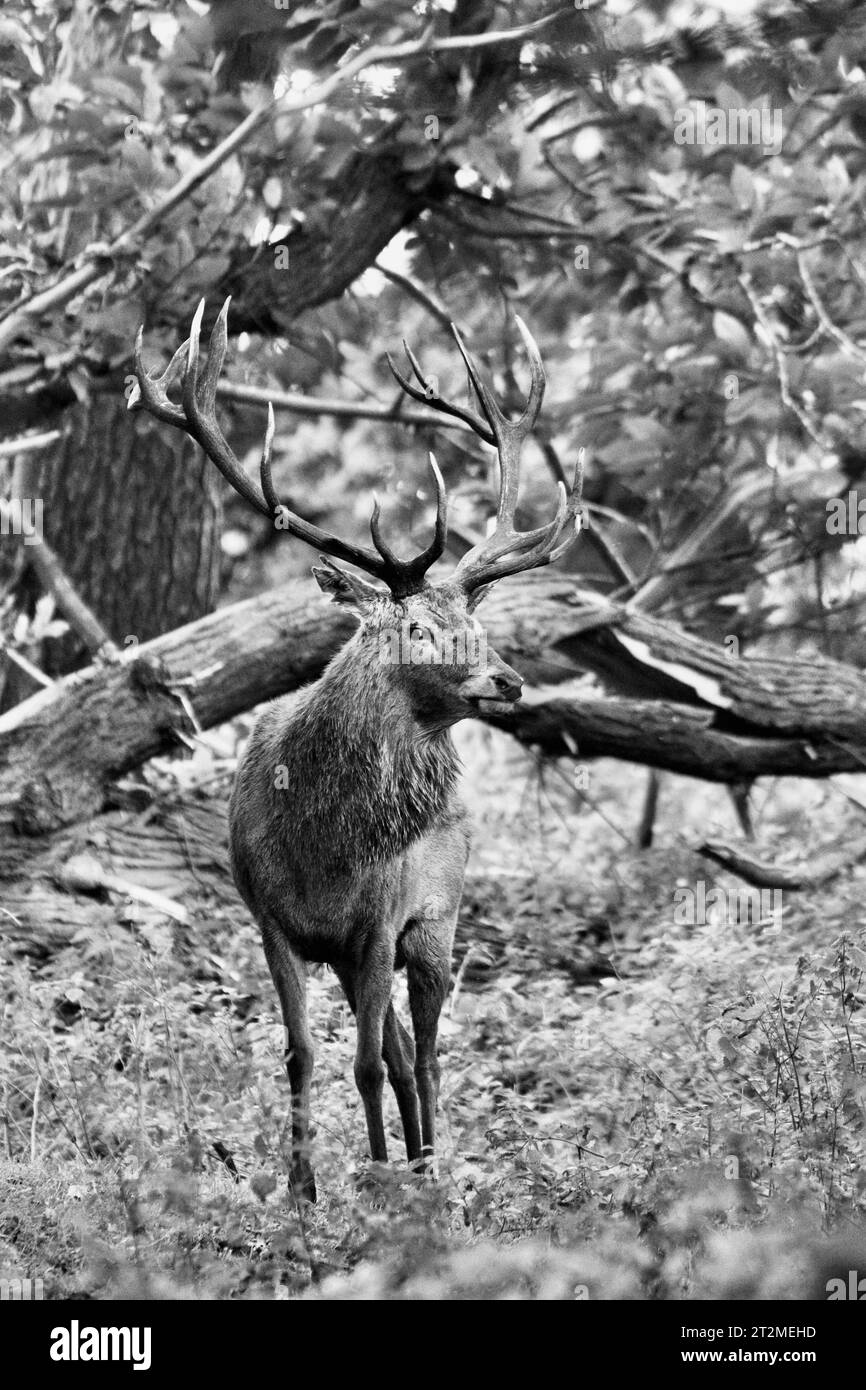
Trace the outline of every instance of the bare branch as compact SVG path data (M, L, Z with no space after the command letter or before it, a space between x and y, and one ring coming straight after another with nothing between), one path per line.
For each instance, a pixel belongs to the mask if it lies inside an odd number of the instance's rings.
M42 539L38 545L28 548L27 559L42 588L53 596L58 610L84 643L91 656L116 654L117 650L108 633L90 607L77 591L52 547Z
M0 441L0 458L15 456L22 453L32 452L46 448L61 438L61 431L53 430L39 434L29 435L17 439Z
M829 336L840 345L847 354L862 362L866 362L866 350L857 343L832 320L819 294L802 250L798 250L796 259L799 273L807 293L822 327Z
M272 392L268 389L231 382L220 382L217 389L217 398L252 405L272 405L274 410L314 417L325 415L351 419L372 419L417 426L433 426L468 431L469 426L458 419L446 419L432 412L402 408L402 397L393 405L383 406L343 401L332 398L310 396L286 392Z
M377 260L373 265L382 275L396 285L405 290L407 294L426 309L446 331L450 333L451 325L455 317L437 301L424 288L411 278L385 267Z
M866 855L866 841L854 842L843 849L826 853L811 861L801 861L795 865L780 865L757 859L741 847L718 839L701 843L698 852L754 886L765 888L780 888L794 891L801 889L820 886L861 861Z

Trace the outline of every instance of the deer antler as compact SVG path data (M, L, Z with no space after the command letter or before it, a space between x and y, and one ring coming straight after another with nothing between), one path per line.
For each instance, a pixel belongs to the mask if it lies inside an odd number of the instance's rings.
M563 555L579 532L583 472L580 452L570 493L560 481L557 513L551 522L527 532L515 531L514 520L520 481L520 456L523 443L534 427L543 400L545 376L538 347L522 319L515 318L528 353L531 372L530 390L524 410L517 421L508 421L485 384L454 323L451 327L483 414L443 400L404 341L407 356L420 388L403 376L388 357L389 366L404 392L432 408L462 419L485 442L497 448L500 466L500 485L495 527L491 535L463 555L453 575L468 596L501 577L552 563Z
M235 490L256 509L274 519L285 530L314 547L323 554L348 562L385 583L398 600L422 589L426 572L444 551L447 534L447 500L444 482L432 452L429 459L437 490L437 514L433 539L424 551L409 561L399 560L381 536L379 505L376 501L369 525L375 551L345 542L305 520L280 502L272 484L271 461L275 425L272 405L268 405L268 420L260 466L261 489L246 473L223 434L215 416L216 390L226 351L229 298L220 311L210 337L207 366L203 375L199 376L199 349L204 300L197 307L188 340L176 351L162 376L151 376L142 365L143 327L137 334L134 356L136 383L128 401L128 409L144 409L158 419L179 428L195 440ZM181 375L181 406L173 403L166 392L185 360Z

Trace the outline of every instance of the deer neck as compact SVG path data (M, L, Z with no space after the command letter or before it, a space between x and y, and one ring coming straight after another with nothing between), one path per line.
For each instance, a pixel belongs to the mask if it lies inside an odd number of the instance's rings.
M338 653L320 680L309 689L287 732L286 753L295 773L296 787L291 823L295 846L334 863L383 861L396 855L426 833L447 812L455 789L460 764L448 727L420 721L414 713L406 684L400 678L400 668L382 660L374 648L357 637Z

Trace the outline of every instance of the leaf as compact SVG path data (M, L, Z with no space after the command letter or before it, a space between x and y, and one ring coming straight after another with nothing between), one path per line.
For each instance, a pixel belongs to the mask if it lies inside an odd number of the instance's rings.
M738 163L734 166L730 179L731 190L738 205L745 210L750 210L754 207L756 199L756 190L754 180L751 172L744 164Z
M717 246L719 250L726 253L741 251L746 239L745 229L730 224L716 229L706 228L698 228L692 233L693 237L710 242Z
M713 314L712 324L715 337L742 358L747 358L751 351L752 341L749 334L741 322L733 316L721 310L716 310Z
M271 1173L261 1172L257 1172L250 1179L250 1187L254 1194L260 1201L264 1202L268 1196L276 1190L277 1186L277 1178Z
M765 1005L762 1003L758 1003L752 1006L741 1009L736 1009L732 1011L734 1017L743 1022L755 1021L763 1015L765 1011Z
M669 446L671 442L670 431L652 416L628 415L623 422L623 428L631 438L642 441L647 447L662 449Z
M266 180L262 190L262 196L266 206L273 211L279 210L282 205L283 199L283 187L281 179L275 176L271 176Z

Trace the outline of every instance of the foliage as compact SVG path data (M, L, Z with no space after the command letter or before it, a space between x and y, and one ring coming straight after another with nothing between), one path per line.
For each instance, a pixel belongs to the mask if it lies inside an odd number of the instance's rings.
M286 105L370 46L475 35L548 17L554 5L333 0L284 10L241 0L216 0L206 15L178 0L7 0L1 17L0 394L8 433L53 424L82 396L122 392L138 323L148 324L147 361L168 360L202 295L210 312L232 290L234 382L390 406L395 396L384 358L404 333L449 392L463 389L444 319L457 318L508 402L523 379L513 313L530 323L548 365L550 389L528 476L526 511L548 507L553 483L586 447L589 528L575 560L586 582L676 615L698 631L862 661L863 550L864 138L863 7L849 0L726 6L641 0L573 7L527 40L384 61L302 109ZM4 960L0 1274L41 1276L51 1296L394 1298L821 1297L832 1260L863 1268L864 950L862 872L786 903L781 926L714 917L685 928L674 919L674 890L706 875L689 846L720 815L714 795L675 783L659 833L668 849L640 858L622 843L633 774L603 768L586 803L486 734L467 735L468 786L481 820L443 1041L445 1146L438 1185L363 1166L363 1127L351 1079L354 1026L330 976L313 981L320 1207L301 1213L286 1196L281 1154L286 1092L274 998L255 931L235 898L204 890L192 930L121 918L113 935L86 933L41 966ZM372 485L389 494L393 532L429 521L420 439L389 422L296 419L284 401L275 481L317 521L360 534ZM834 790L766 790L763 829L775 849L813 839L813 815L847 823ZM490 494L487 462L458 434L434 436L465 529L482 526ZM237 525L262 549L234 573L237 593L309 561L238 513ZM278 98L252 134L166 212L162 203L274 90ZM676 139L712 107L729 121L769 116L768 138ZM240 453L261 438L262 407L232 409ZM53 620L45 607L15 634L28 651ZM854 524L829 528L827 503L852 493Z
M151 350L167 352L181 337L196 300L236 289L236 322L259 328L239 365L247 380L389 401L383 357L407 327L416 341L429 336L429 315L398 285L362 281L348 298L328 252L345 216L381 220L384 209L353 200L363 169L395 167L408 227L388 254L467 328L509 391L517 349L510 315L521 312L542 342L552 382L531 501L550 495L544 467L567 471L580 446L589 450L590 533L579 562L600 584L633 592L720 636L795 632L834 655L858 656L848 631L864 599L857 508L863 474L863 92L861 6L783 1L728 18L725 6L630 3L575 8L526 42L377 66L309 109L273 115L133 250L114 257L104 250L235 128L264 89L243 79L257 75L292 95L368 45L491 30L500 13L474 0L450 6L337 3L281 9L222 0L203 17L181 3L18 0L5 7L2 36L8 145L2 159L0 295L6 310L102 253L107 277L28 324L11 357L14 391L60 375L78 395L127 368L131 338L143 317L157 330ZM757 122L730 130L721 144L677 142L700 105ZM405 489L391 488L402 522L415 517L422 451L413 444ZM363 428L381 490L384 456L401 446L392 429ZM826 503L854 491L854 525L830 532ZM432 343L429 369L456 387L454 348ZM466 449L450 436L443 450L451 480L467 476ZM541 19L534 4L509 6L509 25ZM371 480L344 449L351 490ZM281 246L290 252L282 281L266 267ZM290 448L279 473L287 492L296 483ZM332 472L334 447L324 426L319 454Z
M86 934L37 970L10 963L6 973L0 1085L10 1119L0 1207L0 1274L42 1276L48 1296L406 1298L584 1298L826 1297L824 1270L848 1255L866 1207L863 1173L866 922L856 873L828 895L786 900L781 927L719 918L677 927L672 887L706 873L685 842L712 814L708 793L675 782L660 829L670 848L640 857L619 840L630 791L623 770L607 765L593 781L594 814L557 780L540 782L526 755L492 758L489 737L471 731L464 738L467 791L481 820L442 1036L444 1145L439 1183L417 1182L401 1165L396 1108L389 1099L392 1167L366 1165L363 1113L352 1082L354 1025L336 980L326 971L312 980L319 1206L298 1211L286 1191L281 1139L287 1099L277 1009L255 929L234 898L200 887L202 916L189 930L140 918L109 937ZM763 806L770 833L803 835L806 815L779 788Z

